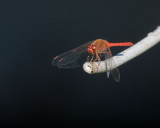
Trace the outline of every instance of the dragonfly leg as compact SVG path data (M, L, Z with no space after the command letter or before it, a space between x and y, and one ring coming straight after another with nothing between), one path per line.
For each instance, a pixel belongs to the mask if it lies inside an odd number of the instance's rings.
M90 56L88 54L87 58L87 62L89 62L89 58Z
M99 56L97 52L96 55L99 61L98 66L98 68L101 62L101 58L100 60L101 54L101 52Z
M107 52L98 52L101 53L109 53Z
M102 53L108 53L106 52L99 52L100 55L98 56L98 54L97 55L98 57L100 62L98 65L99 66L101 62L100 56L101 57Z
M97 64L96 66L93 70L93 64L96 60L97 61L98 58L96 54L96 57L92 63L92 72L98 69L98 68Z
M92 69L91 74L93 71L93 63L91 63L93 60L94 58L94 54L89 62L92 66ZM88 57L87 59L89 59Z
M94 61L93 62L94 64L95 60L96 62L98 58L96 54L96 57Z
M94 70L97 70L99 65L100 65L101 61L101 60L98 54L99 53L96 53L96 57L94 61L93 62L93 63L97 61L98 59L100 62L99 63ZM93 67L93 66L92 65L92 67Z
M101 59L101 54L102 56L101 52L99 56Z
M91 63L93 60L94 58L94 54L89 62Z

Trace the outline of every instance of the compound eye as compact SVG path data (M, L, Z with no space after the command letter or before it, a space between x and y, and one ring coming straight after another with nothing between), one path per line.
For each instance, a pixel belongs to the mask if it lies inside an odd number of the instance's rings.
M92 55L93 54L93 50L90 48L88 48L88 53Z
M96 46L94 45L92 45L92 49L96 49Z
M90 45L89 43L88 48L91 48L91 44Z

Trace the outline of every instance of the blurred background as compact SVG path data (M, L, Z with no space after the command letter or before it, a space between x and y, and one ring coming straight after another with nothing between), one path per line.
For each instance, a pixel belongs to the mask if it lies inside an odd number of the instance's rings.
M107 80L106 73L93 75L86 74L81 67L72 69L59 69L51 65L52 58L59 54L63 53L89 41L99 38L105 39L111 42L121 42L130 41L135 43L143 38L150 32L154 30L160 23L160 10L159 6L160 2L157 0L153 1L147 0L135 1L121 0L66 0L45 0L19 1L0 1L0 91L0 126L30 126L34 125L55 126L58 124L60 126L79 126L83 127L96 126L153 126L160 125L159 119L160 115L160 86L159 82L160 62L160 44L157 45L138 57L123 65L119 68L121 75L121 80L118 84L111 78ZM124 47L111 48L113 55L125 49Z

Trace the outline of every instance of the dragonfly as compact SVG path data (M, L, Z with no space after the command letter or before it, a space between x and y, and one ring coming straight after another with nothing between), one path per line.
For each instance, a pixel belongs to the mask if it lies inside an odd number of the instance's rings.
M56 66L59 68L73 68L81 66L85 61L87 61L93 64L95 62L99 62L98 66L97 64L97 70L102 60L105 60L110 59L110 61L109 62L105 61L106 63L106 67L107 69L107 65L113 66L111 65L114 65L115 66L116 64L112 56L112 54L110 48L110 47L123 46L131 46L134 44L131 42L113 43L108 42L107 40L101 39L95 39L97 40L90 41L76 48L69 51L63 53L53 58L52 63L52 65ZM110 72L112 76L115 81L118 82L120 81L120 73L118 69L118 68L114 68L114 69L110 71L106 69L108 79L109 77Z

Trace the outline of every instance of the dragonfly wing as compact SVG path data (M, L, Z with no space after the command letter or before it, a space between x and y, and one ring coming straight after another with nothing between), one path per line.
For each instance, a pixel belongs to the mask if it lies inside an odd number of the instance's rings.
M110 75L110 71L107 71L107 77L108 79Z
M92 43L92 41L90 42L88 42L74 49L67 52L61 54L55 57L52 61L52 65L57 66L60 68L70 68L79 67L82 63L82 62L86 61L87 53L88 55L87 50L87 48L90 43Z
M87 52L83 51L80 52L74 53L73 53L63 57L57 62L57 66L60 68L71 68L78 67L83 63L86 61L87 56Z
M107 78L109 78L110 74L110 72L107 68L107 63L108 65L107 61L107 57L108 58L106 53L103 55L105 55L105 59L106 67Z
M110 48L107 48L107 52L106 55L107 53L107 58L110 59L108 63L106 63L110 66L112 66L116 67L116 65L113 58L112 59L112 54ZM111 70L111 74L113 78L116 82L119 82L120 80L120 74L118 68L114 68L116 69Z
M58 66L58 68L73 68L80 67L80 64L76 62L72 62L74 63L66 64L68 65Z
M120 80L120 74L118 69L116 68L111 71L112 76L116 82L119 82Z

